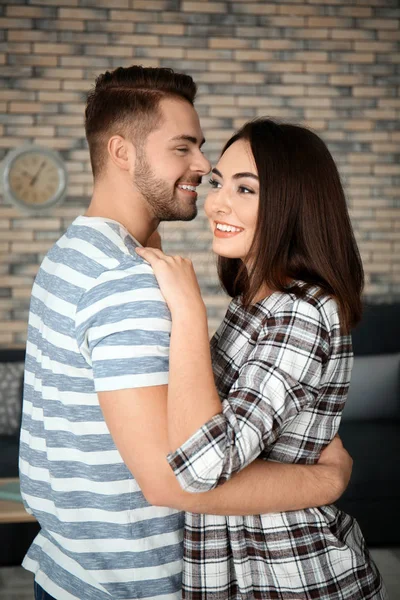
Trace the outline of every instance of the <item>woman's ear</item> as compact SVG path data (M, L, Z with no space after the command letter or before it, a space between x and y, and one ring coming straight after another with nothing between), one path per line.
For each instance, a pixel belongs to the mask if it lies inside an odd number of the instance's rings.
M124 171L131 171L135 164L135 149L133 144L120 135L114 135L109 139L107 148L110 158L115 166Z

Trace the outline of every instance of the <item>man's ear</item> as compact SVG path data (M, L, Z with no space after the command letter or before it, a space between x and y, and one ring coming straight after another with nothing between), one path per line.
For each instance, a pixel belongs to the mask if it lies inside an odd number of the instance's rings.
M135 164L135 149L133 144L120 135L114 135L109 139L107 148L111 161L120 169L126 171L131 171Z

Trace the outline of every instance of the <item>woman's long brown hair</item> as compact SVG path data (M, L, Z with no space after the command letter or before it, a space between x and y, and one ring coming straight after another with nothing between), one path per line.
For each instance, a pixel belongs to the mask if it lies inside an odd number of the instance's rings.
M242 260L218 257L218 272L222 286L231 297L241 295L243 304L249 305L263 285L274 291L287 291L287 278L304 281L306 286L293 285L289 290L301 298L311 286L317 286L337 301L342 331L347 334L361 318L362 308L361 294L364 281L362 263L354 236L346 204L345 196L336 165L326 145L315 133L298 125L279 123L265 118L246 123L225 145L222 154L236 141L245 140L249 142L258 171L259 181L259 209L255 235L249 253L252 258L249 273Z

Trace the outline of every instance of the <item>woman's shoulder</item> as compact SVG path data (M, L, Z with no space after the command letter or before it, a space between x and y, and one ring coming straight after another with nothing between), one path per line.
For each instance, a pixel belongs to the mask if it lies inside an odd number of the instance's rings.
M309 286L301 281L296 281L294 285L289 286L286 292L275 292L265 299L260 303L265 311L265 317L267 321L270 319L284 319L288 324L297 318L308 320L319 324L329 332L340 328L340 323L338 305L334 298L318 286Z

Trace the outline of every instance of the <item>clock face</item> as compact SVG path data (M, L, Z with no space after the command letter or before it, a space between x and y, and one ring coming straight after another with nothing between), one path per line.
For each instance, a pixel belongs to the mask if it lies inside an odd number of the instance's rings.
M31 147L26 149L21 149L13 152L8 160L4 175L5 183L5 191L10 200L20 206L34 210L48 207L60 202L66 190L66 175L64 166L58 154L50 150Z

